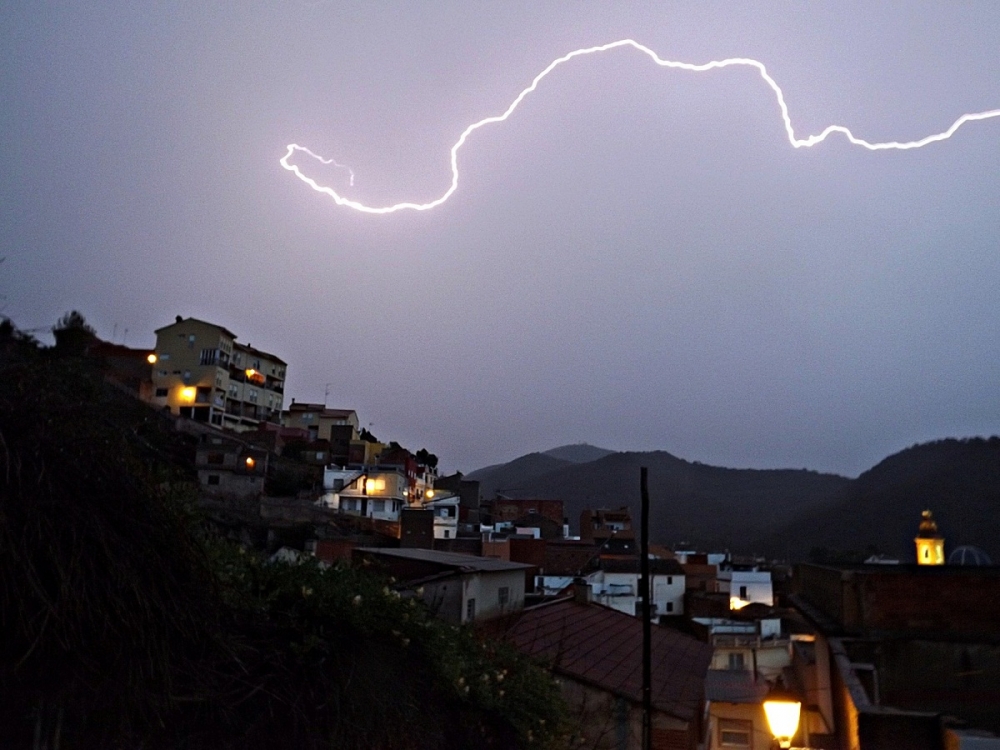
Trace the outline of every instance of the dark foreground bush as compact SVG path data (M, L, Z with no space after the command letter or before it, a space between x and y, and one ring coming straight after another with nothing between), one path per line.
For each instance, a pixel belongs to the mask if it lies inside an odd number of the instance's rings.
M542 746L558 743L564 714L550 676L503 647L479 641L472 632L438 622L418 603L401 598L378 576L349 568L322 570L314 564L266 566L256 554L207 537L190 503L193 493L184 447L162 416L108 387L91 363L0 340L0 645L0 747L121 748L438 748Z

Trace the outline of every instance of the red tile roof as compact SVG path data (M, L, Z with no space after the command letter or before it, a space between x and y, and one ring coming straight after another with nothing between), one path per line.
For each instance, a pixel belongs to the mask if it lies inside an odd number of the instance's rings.
M518 615L506 634L506 639L521 651L545 662L556 672L625 698L635 703L641 703L642 671L642 623L639 619L599 605L578 603L570 598L526 609ZM695 720L703 702L705 677L712 657L711 646L673 629L654 625L652 629L652 700L654 708L684 720Z

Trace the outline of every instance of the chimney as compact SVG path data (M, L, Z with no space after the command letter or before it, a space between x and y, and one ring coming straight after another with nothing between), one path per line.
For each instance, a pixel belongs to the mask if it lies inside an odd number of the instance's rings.
M574 599L577 603L587 604L592 602L592 588L585 578L579 577L574 579L573 585Z

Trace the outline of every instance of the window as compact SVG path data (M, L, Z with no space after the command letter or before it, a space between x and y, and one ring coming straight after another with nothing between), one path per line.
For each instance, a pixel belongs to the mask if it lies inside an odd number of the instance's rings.
M450 530L446 529L443 532L443 538L448 539L450 538Z
M666 612L670 613L674 611L674 603L672 602L666 602Z
M157 388L155 393L156 397L167 397L168 393L168 388Z
M509 603L510 595L510 591L509 587L500 587L498 591L498 603L500 607L506 607Z
M256 403L258 399L258 394L256 389L250 388L252 389L248 389L247 399L252 403Z
M672 576L668 576L667 579L667 585L672 585L673 583L673 578Z
M719 719L719 743L720 747L748 748L752 747L751 743L753 727L750 720Z
M207 478L207 484L209 485L216 486L220 484L220 475L209 475Z
M216 363L218 356L218 349L201 349L199 363L201 365L211 365Z
M466 621L471 621L475 619L476 609L476 602L475 598L471 598L467 600L466 607Z
M748 587L744 585L739 587L739 598L743 600L748 600Z
M745 669L745 665L744 654L740 652L732 652L728 654L728 670L741 671Z
M189 349L193 349L196 338L194 334L190 334L188 337L188 347Z
M189 384L191 379L191 371L189 370L185 370L183 374L183 380L185 384Z
M209 453L206 458L206 463L213 465L222 465L224 462L224 454L220 452L216 452L214 453Z
M170 359L170 354L168 353L163 353L159 355L158 359L161 361L166 361Z

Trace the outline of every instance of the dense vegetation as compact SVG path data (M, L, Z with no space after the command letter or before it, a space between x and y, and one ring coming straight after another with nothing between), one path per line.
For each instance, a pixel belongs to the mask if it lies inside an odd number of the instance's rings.
M0 690L0 746L9 747L275 748L437 748L545 746L558 745L564 725L558 690L550 676L510 650L435 619L415 600L398 595L388 581L367 570L267 563L260 553L214 538L200 519L191 467L192 446L164 418L105 382L98 363L79 355L79 347L45 349L6 323L0 325Z

